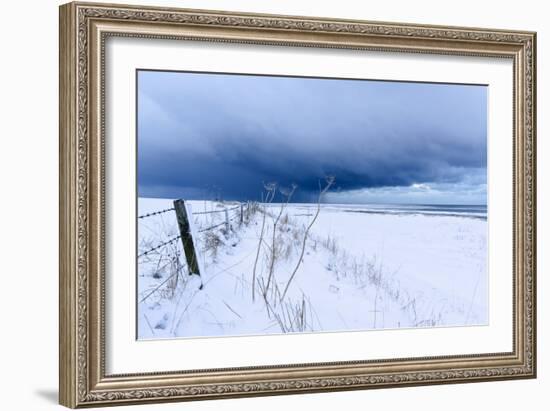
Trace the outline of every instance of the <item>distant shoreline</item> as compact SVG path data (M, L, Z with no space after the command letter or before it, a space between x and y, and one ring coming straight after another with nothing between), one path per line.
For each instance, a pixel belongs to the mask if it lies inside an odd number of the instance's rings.
M470 218L474 219L487 220L487 216L479 215L455 213L448 213L426 212L411 211L409 212L404 211L402 212L383 211L367 210L343 210L344 212L353 213L369 214L390 215L420 215L430 217L451 217Z
M482 220L487 220L487 207L483 205L415 205L409 204L405 205L399 204L390 205L380 204L337 204L321 203L322 210L328 211L332 209L336 211L349 213L402 216L409 215L419 215L433 217L451 217L470 218ZM296 207L308 209L317 205L313 203L296 203L292 206ZM273 203L272 206L276 207L278 204Z

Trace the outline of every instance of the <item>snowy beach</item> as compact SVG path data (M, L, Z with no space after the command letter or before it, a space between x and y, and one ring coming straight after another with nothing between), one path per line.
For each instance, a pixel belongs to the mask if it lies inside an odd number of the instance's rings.
M317 332L476 325L486 325L488 320L487 235L486 213L482 207L448 207L321 204L316 218L318 204L269 204L247 203L241 208L240 203L204 201L192 201L188 203L201 275L189 275L175 212L171 211L138 219L137 270L137 324L139 339L252 335L294 332ZM144 215L173 207L173 200L138 198L138 215ZM167 242L152 252L144 253Z

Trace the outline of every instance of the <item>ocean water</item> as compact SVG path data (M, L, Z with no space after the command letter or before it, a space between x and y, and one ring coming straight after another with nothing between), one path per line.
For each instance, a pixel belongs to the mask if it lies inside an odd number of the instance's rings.
M346 212L362 213L385 214L411 215L418 214L432 216L449 216L480 219L487 219L487 205L446 205L418 204L323 204L323 208L329 209L334 208Z
M487 220L487 205L447 205L419 204L339 204L321 203L322 210L340 212L378 214L407 215L441 216L469 218ZM312 210L318 206L313 203L291 203L290 205L304 210L304 213L312 213ZM280 207L280 204L272 203L270 207Z

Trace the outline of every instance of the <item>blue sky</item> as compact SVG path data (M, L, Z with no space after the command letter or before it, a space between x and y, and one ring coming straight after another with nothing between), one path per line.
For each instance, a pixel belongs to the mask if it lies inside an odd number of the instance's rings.
M320 181L326 174L335 176L334 189L323 199L327 202L351 203L486 204L487 112L487 87L480 85L461 85L375 81L173 72L138 71L138 196L145 197L200 199L259 200L264 183L276 182L283 187L298 184L294 201L315 201Z

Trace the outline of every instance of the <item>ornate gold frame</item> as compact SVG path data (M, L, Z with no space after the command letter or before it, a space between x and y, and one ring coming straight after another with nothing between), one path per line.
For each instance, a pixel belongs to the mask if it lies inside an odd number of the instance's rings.
M536 377L536 305L535 282L536 258L535 231L536 227L535 66L536 34L531 32L509 31L266 15L84 3L70 3L60 7L60 403L69 407L94 406L174 400L188 400L431 384ZM104 288L104 178L103 79L104 41L109 36L182 39L278 45L286 45L501 57L512 59L514 64L514 313L514 352L464 356L402 359L280 366L132 375L105 375L103 298Z

